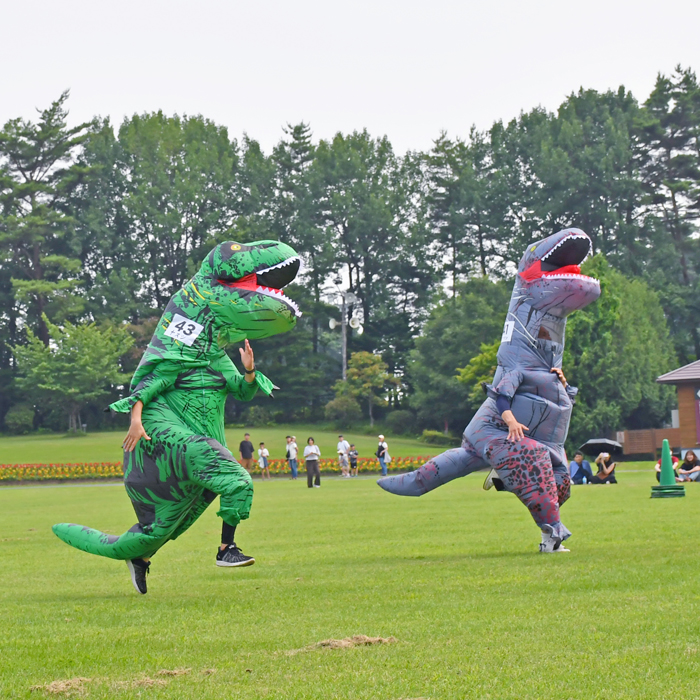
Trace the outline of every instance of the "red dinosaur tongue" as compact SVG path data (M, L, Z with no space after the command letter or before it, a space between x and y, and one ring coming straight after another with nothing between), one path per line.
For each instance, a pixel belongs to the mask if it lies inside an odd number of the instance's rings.
M555 275L575 274L580 276L581 272L579 265L569 265L558 268L556 270L544 272L541 268L541 261L538 260L520 275L526 282L531 282L535 280L544 277Z
M551 272L545 272L544 274L545 276L549 275L572 274L581 274L581 270L579 265L568 265L557 269Z

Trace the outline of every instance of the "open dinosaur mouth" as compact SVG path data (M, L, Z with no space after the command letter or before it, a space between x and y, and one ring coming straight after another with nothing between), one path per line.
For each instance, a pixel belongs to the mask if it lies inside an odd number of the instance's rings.
M532 282L545 277L549 279L583 279L599 282L593 278L581 274L580 264L592 253L592 244L588 236L572 233L562 239L549 251L522 273L521 277L527 282Z
M262 269L236 280L218 278L219 283L232 288L237 288L254 292L277 299L288 305L294 312L297 317L303 316L297 304L282 293L282 288L294 280L300 268L300 260L299 256L293 256L282 262L267 268Z

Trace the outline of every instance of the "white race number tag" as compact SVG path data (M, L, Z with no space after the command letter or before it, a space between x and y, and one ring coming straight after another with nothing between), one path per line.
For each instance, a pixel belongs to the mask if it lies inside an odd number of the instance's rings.
M188 346L192 345L197 337L201 334L204 326L191 320L186 318L179 314L175 314L169 326L165 332L165 335L184 343Z
M509 342L511 341L513 333L515 322L513 321L506 321L503 332L501 340L502 343Z

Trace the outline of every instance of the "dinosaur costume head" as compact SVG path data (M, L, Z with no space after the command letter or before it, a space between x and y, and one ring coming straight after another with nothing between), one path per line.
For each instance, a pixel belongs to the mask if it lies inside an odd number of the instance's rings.
M229 241L217 245L205 258L199 271L170 299L147 349L132 379L132 389L163 360L174 361L191 368L204 367L229 343L250 339L260 339L291 330L301 314L297 305L282 292L282 288L294 279L300 267L300 258L291 247L281 242L267 240L246 244Z
M583 308L598 298L600 294L600 282L594 278L581 274L580 265L593 249L590 239L581 229L572 228L563 230L540 241L529 245L520 262L498 355L499 363L508 366L513 364L514 356L519 354L519 362L547 366L561 366L565 335L566 317L575 310Z
M265 240L247 244L228 241L217 245L206 257L199 271L190 283L207 303L221 340L225 342L234 342L245 338L252 339L263 338L292 329L301 313L296 303L283 294L282 288L294 280L300 267L300 258L290 246L280 242Z

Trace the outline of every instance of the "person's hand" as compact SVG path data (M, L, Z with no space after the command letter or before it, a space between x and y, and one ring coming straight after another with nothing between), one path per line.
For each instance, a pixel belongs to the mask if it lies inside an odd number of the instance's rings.
M503 411L502 417L509 429L508 438L509 441L517 442L524 438L524 431L529 431L528 427L518 422L511 410Z
M567 385L567 381L565 376L561 368L560 368L555 367L550 370L551 373L555 373L561 382L565 389Z
M252 370L255 365L254 358L254 354L252 349L248 340L246 339L244 342L244 348L239 349L241 360L243 365L246 370Z
M146 432L140 420L133 420L133 418L128 432L122 444L123 449L127 452L130 452L134 450L138 442L142 438L149 441L152 439L146 434Z

